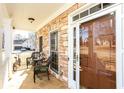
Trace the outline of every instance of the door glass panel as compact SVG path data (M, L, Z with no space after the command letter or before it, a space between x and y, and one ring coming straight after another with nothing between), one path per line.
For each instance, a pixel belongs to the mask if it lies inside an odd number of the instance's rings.
M81 24L80 29L80 56L81 54L80 58L81 62L79 63L82 65L87 65L88 63L88 50L89 52L88 43L88 35L89 37L88 33L89 29L88 26L83 26L85 25L82 26Z
M80 14L80 18L84 17L88 15L88 10L85 11L81 13Z
M103 8L109 7L110 6L114 4L115 3L103 3Z
M98 21L93 22L93 34L94 38L93 45L94 46L93 51L94 55L93 53L93 58L95 58L94 60L96 63L96 65L99 77L98 86L100 88L116 88L116 43L115 30L114 19L114 15L108 14L108 15L103 17L103 18L96 20ZM106 82L108 83L105 83Z
M73 49L73 80L76 80L76 27L74 27L73 30L73 46L74 44Z
M95 12L100 10L101 8L101 4L100 4L98 5L97 5L90 9L90 14L94 13Z
M80 19L79 18L79 14L73 17L73 21Z
M112 18L105 18L103 21L102 19L97 21L93 23L94 35L94 52L96 57L97 55L97 60L98 60L97 62L102 65L100 68L99 66L99 69L113 71L115 72L115 59L116 61L115 57L116 59L115 54L115 47L116 49L115 45L116 47L115 40L115 31L113 30L114 28L113 21L115 20L110 16ZM102 66L104 67L103 69Z

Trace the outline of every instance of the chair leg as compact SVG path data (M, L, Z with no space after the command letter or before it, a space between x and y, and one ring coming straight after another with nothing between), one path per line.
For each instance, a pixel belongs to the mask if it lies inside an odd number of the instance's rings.
M48 81L49 79L50 81L49 75L49 71L47 70Z
M27 63L27 70L28 68L28 61Z
M15 73L15 67L13 63L13 70Z
M13 63L13 70L14 72L17 71L17 67L15 63Z
M34 84L35 82L35 78L36 80L35 76L36 74L34 69L34 76L33 74Z
M28 68L28 59L26 59L26 60L27 70Z

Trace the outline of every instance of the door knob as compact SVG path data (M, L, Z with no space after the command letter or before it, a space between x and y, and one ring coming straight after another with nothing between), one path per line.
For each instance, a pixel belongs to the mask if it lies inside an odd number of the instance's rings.
M81 71L83 71L83 69L78 69Z
M79 70L82 71L83 71L83 67L82 69L79 65Z

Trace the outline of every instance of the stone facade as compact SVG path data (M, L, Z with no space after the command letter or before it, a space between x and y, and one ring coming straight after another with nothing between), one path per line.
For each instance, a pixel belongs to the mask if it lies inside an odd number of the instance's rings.
M39 44L38 42L39 42L38 40L40 36L43 36L43 50L48 56L49 52L49 32L54 31L58 31L58 48L59 64L59 70L60 68L61 66L61 71L64 73L62 74L65 79L64 79L67 83L68 71L68 56L67 54L68 50L67 52L68 46L68 37L67 33L68 27L67 29L68 25L68 15L72 12L79 8L79 6L80 8L82 4L79 4L77 3L75 4L64 12L58 16L54 19L52 20L38 31L37 33L37 44Z

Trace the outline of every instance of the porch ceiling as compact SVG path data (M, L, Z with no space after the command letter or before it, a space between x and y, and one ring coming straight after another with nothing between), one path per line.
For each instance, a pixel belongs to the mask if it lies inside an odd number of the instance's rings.
M36 30L43 26L46 21L46 20L50 20L50 17L54 15L56 14L54 13L58 13L58 10L60 13L60 9L61 9L66 6L72 5L73 4L57 3L33 3L35 4L31 3L7 3L9 4L5 4L8 11L9 15L12 19L13 20L12 23L15 28L18 29L33 31L38 31ZM30 17L31 17L35 19L36 20L32 23L30 23L28 19Z

